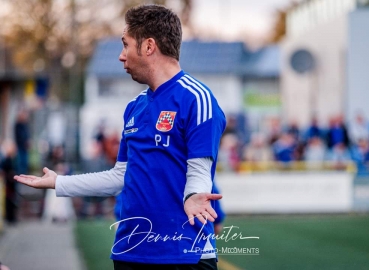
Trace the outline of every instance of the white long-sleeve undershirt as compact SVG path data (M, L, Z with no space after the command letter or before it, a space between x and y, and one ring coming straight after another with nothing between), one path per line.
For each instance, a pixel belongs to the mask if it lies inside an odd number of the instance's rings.
M111 169L106 171L94 173L89 173L77 175L67 176L57 176L55 188L57 196L62 197L68 197L91 196L103 197L114 196L118 195L121 191L124 183L124 177L126 170L127 162L116 162L115 166Z
M187 170L186 179L187 177L184 193L184 198L191 193L211 193L212 188L211 171L212 164L213 162L211 158L195 158L187 160Z
M124 177L126 170L127 162L116 162L115 166L110 170L101 172L67 176L57 176L55 188L57 196L62 197L96 196L100 197L115 196L121 192L124 184ZM210 193L212 188L211 172L212 160L211 158L196 158L187 160L187 170L186 179L187 177L184 193L184 198L191 193Z

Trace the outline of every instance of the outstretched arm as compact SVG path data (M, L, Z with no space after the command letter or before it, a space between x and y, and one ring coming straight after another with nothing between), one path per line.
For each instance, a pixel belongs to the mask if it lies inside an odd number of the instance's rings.
M55 188L57 196L71 197L84 196L113 196L118 194L122 189L124 181L124 176L126 169L126 162L117 162L114 168L110 170L96 173L92 173L69 176L62 176L58 175L53 171L46 168L43 169L44 175L40 177L29 175L20 175L14 177L17 181L31 187L42 189Z

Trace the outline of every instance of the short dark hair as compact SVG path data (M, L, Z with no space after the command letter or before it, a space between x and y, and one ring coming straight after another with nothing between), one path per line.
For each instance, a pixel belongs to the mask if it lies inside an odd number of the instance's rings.
M141 49L142 41L148 38L153 38L156 42L158 47L162 54L174 58L179 61L180 49L182 37L182 31L180 19L172 10L160 5L141 5L129 9L125 16L125 20L128 26L127 33L136 39L138 52Z

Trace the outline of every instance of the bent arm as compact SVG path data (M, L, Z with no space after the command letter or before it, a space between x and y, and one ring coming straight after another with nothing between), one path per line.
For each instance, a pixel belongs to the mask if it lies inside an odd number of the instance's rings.
M208 157L206 158L195 158L187 160L187 172L186 177L187 179L184 192L184 200L189 194L196 193L210 193L212 189L211 168L213 163L212 158Z
M95 173L90 173L77 175L67 176L57 176L55 185L56 195L60 197L94 196L105 197L110 196L114 196L120 193L122 189L124 182L124 174L125 176L127 162L116 162L115 166L111 170Z
M222 195L218 194L211 194L212 187L211 172L211 167L213 162L211 158L196 158L187 160L188 167L187 174L187 179L185 187L184 196L184 209L188 217L188 220L191 225L194 225L194 220L195 216L201 223L205 224L207 219L213 223L216 217L217 219L217 214L210 204L210 200L218 200L222 198Z

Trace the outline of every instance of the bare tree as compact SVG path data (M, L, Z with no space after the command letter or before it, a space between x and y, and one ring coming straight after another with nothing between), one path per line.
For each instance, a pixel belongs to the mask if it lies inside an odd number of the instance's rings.
M283 39L285 37L286 33L286 27L287 27L286 23L287 17L287 13L298 5L298 3L294 1L285 9L281 10L277 10L275 11L276 15L276 20L274 24L273 31L269 39L271 44L272 43L277 43Z
M53 92L63 98L71 98L68 93L75 92L74 87L80 88L81 82L70 83L71 78L80 78L86 62L94 50L97 41L105 37L121 35L124 22L124 15L128 8L143 3L150 3L163 5L172 4L176 0L154 0L150 1L134 0L29 0L0 0L1 4L5 11L0 13L2 24L0 32L3 41L12 51L14 64L25 72L32 74L39 72L46 73L53 82ZM192 0L178 0L178 13L185 25L189 25L192 5ZM67 87L70 91L64 91Z

